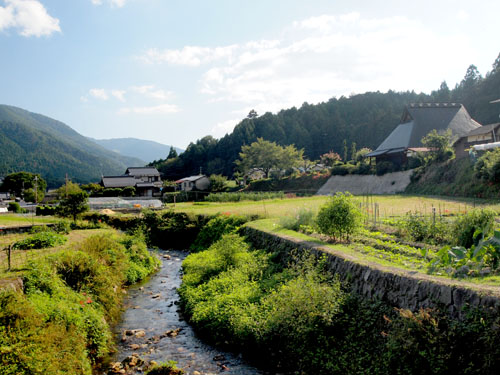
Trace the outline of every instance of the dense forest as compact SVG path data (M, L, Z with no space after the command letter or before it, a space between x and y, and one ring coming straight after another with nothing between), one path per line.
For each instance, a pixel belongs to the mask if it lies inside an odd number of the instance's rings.
M81 135L68 126L56 120L15 107L0 105L0 176L15 172L26 171L41 174L46 181L49 187L61 186L64 182L66 173L76 182L85 183L96 181L104 174L123 174L127 167L143 165L140 160L124 156L105 149Z
M481 124L499 122L500 104L489 104L500 97L500 54L493 64L493 69L483 77L474 65L469 66L462 81L451 90L444 81L438 89L429 94L410 92L371 92L347 97L333 98L328 101L314 105L304 103L301 107L282 110L276 114L266 113L260 116L253 111L234 128L233 132L217 140L211 136L207 136L189 145L186 151L177 157L172 157L150 163L163 173L165 179L172 180L199 173L201 167L204 174L223 174L231 177L235 170L234 162L238 157L242 145L250 144L259 138L275 142L283 146L293 144L298 148L303 148L305 157L316 161L319 156L331 150L342 154L344 139L349 146L354 142L358 148L367 147L373 149L377 147L394 128L399 124L401 116L406 105L413 102L456 102L464 104L472 117Z

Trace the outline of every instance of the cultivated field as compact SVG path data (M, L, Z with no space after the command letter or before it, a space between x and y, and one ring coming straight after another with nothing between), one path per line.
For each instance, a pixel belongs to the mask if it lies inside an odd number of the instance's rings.
M376 204L378 204L379 217L402 216L409 212L416 212L426 215L431 215L434 207L437 215L453 215L466 212L475 207L489 207L500 213L500 203L484 200L473 200L396 195L388 196L357 196L356 199L366 212L372 215ZM242 215L257 215L264 218L270 218L293 215L295 211L301 208L307 208L315 211L329 199L325 196L314 196L303 198L289 198L260 201L246 201L234 203L195 202L168 204L167 208L175 211L196 214L209 214L226 213Z

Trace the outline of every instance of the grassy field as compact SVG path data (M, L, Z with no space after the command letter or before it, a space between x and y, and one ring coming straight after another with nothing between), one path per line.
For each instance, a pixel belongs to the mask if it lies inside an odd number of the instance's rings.
M0 278L17 275L21 274L25 265L29 261L48 254L56 252L63 249L71 249L88 237L97 234L108 234L110 235L116 232L114 229L93 229L89 230L77 230L71 231L68 235L68 240L65 244L54 247L34 250L12 250L11 255L11 272L7 271L8 265L6 247L15 242L28 236L30 234L12 234L0 236Z
M369 214L373 214L373 209L377 203L380 217L402 216L409 212L419 212L430 216L434 206L437 215L452 215L465 212L476 207L491 207L500 213L500 202L481 200L451 199L400 195L386 196L361 196L355 197L358 201ZM257 215L263 218L272 218L294 214L299 208L307 208L315 211L327 201L328 197L322 196L315 196L303 198L289 198L260 201L248 201L233 203L191 202L172 204L168 204L167 208L175 211L196 214L208 214L227 213L243 215Z
M52 223L56 222L61 219L51 216L33 216L30 214L0 214L0 227L6 227L21 226L35 224Z

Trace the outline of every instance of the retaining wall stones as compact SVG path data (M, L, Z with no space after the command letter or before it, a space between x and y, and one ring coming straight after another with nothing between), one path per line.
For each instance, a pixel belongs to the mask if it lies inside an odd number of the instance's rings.
M395 172L386 174L381 176L373 175L349 175L343 176L337 175L330 177L326 183L321 187L317 193L317 195L332 195L338 192L349 192L355 195L372 194L393 194L403 192L410 183L410 177L413 172L411 169L407 171Z
M257 248L268 249L279 253L284 262L292 250L308 251L317 256L326 254L328 267L331 272L339 276L341 280L346 282L352 290L365 298L381 300L392 306L416 311L422 308L444 308L452 318L461 318L464 314L464 309L468 307L477 308L482 308L496 314L500 313L500 288L474 285L465 282L449 280L399 269L381 266L376 264L365 264L359 259L328 247L290 237L262 231L246 225L244 232L249 242Z

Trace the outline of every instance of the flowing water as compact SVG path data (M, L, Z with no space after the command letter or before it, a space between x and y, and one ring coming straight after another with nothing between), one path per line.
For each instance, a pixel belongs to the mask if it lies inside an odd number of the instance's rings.
M116 327L118 350L112 361L121 362L134 354L146 362L155 361L159 363L171 360L177 362L177 366L185 370L186 375L211 374L217 374L221 373L230 374L253 375L266 373L249 365L238 355L220 351L213 347L202 342L196 335L191 327L184 321L178 305L179 297L176 290L181 285L181 261L186 257L186 253L179 251L166 251L159 254L162 260L162 268L144 284L130 289L125 301L126 310L123 315L121 323ZM133 374L141 374L141 364L133 367L126 373Z

